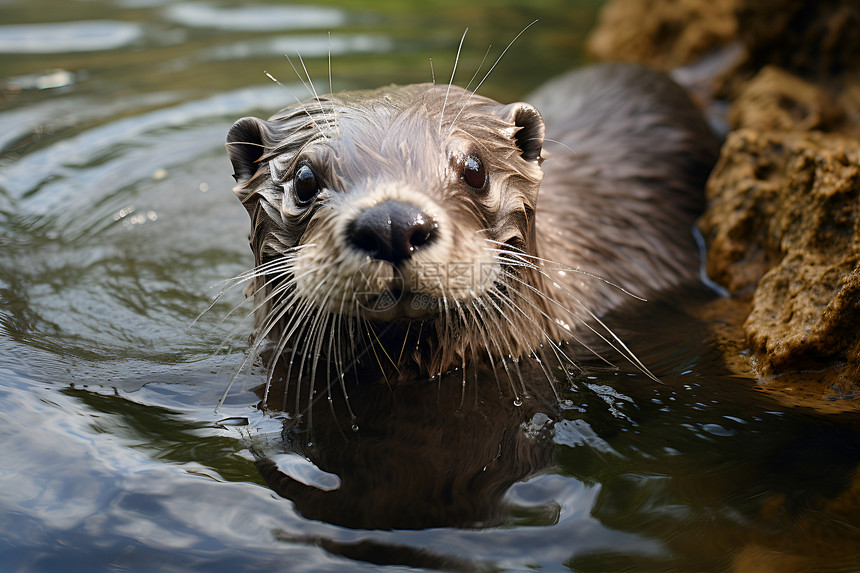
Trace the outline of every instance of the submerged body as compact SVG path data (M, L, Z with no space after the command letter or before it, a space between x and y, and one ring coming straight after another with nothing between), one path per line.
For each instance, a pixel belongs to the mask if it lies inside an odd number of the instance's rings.
M245 117L232 127L227 141L237 183L234 190L252 217L251 245L256 264L248 292L255 298L257 349L265 339L274 341L272 366L282 357L290 376L346 381L375 372L390 380L429 376L477 362L508 369L510 360L530 355L569 361L562 344L604 312L630 298L628 291L643 297L695 278L698 265L690 231L702 205L704 183L717 155L717 142L685 92L662 74L633 65L609 64L574 72L548 84L525 103L505 105L453 86L423 84L325 96L292 106L267 121Z

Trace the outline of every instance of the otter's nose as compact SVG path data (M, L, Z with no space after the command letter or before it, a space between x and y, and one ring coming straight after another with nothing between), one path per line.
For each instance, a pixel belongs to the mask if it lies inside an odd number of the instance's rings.
M435 239L437 228L436 222L418 207L412 204L398 201L386 201L361 212L348 227L348 240L352 246L373 258L387 261L396 265L408 259L421 247L430 243Z

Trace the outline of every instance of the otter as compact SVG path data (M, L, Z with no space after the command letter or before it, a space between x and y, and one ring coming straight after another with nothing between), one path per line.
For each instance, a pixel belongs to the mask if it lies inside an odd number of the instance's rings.
M377 378L393 383L436 376L461 367L477 363L508 373L514 393L518 359L531 356L541 365L572 362L566 343L592 329L614 343L598 317L635 296L644 297L697 279L699 262L691 230L702 208L704 183L718 155L718 141L684 90L662 73L632 64L613 63L586 68L552 80L522 103L503 104L454 85L419 84L318 96L288 107L268 120L250 117L238 120L228 132L227 147L236 182L234 191L251 217L250 245L256 262L245 291L255 304L254 353L268 345L270 379L276 363L286 364L286 379L326 379L330 385Z

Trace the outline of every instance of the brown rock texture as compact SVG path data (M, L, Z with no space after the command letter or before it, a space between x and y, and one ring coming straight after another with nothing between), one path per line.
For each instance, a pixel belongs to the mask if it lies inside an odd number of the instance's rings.
M734 102L728 118L732 128L743 127L761 132L798 130L803 131L817 130L836 131L845 126L845 112L842 106L829 91L795 76L776 66L766 66L754 77L744 85Z
M737 88L764 66L775 65L803 76L828 81L840 75L860 71L860 4L854 0L613 0L603 8L597 26L588 39L588 52L596 59L640 62L660 69L669 70L696 62L704 56L731 43L741 43L745 55L724 79Z
M733 294L735 303L744 309L743 335L751 358L750 367L770 390L778 391L793 402L819 406L838 400L844 409L860 409L860 3L855 0L616 0L608 4L588 46L598 59L637 61L667 70L680 65L703 72L711 91L701 101L730 104L726 120L730 130L707 188L709 207L699 223L708 245L707 271L710 277ZM721 60L725 67L717 70L702 64L720 51L736 54ZM727 363L739 365L745 353L727 345Z
M747 48L750 66L756 69L769 64L776 65L795 72L825 80L860 68L860 4L854 0L735 0L737 5L735 10L740 38Z
M658 2L645 0L617 0L607 4L601 14L599 24L588 40L588 50L593 57L603 60L618 60L642 63L661 69L668 70L691 63L703 56L714 47L726 43L737 35L737 20L734 13L735 0L675 0Z
M744 324L747 342L755 354L759 376L770 377L785 371L818 372L817 379L833 396L850 397L860 393L860 143L855 139L815 132L762 132L744 128L732 132L723 147L721 158L708 183L709 208L699 224L709 243L708 274L735 294L755 289L750 313Z

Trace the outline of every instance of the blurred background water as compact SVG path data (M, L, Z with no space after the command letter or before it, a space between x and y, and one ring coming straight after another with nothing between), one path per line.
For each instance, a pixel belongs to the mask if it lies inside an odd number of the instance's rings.
M225 281L250 267L247 215L233 196L223 140L233 120L246 115L266 116L308 94L284 56L303 62L319 89L344 90L423 81L448 82L461 35L468 29L455 82L464 86L483 62L483 71L527 24L538 21L514 44L481 88L481 93L506 102L520 99L544 80L584 62L583 43L602 3L596 0L529 2L319 2L303 5L267 1L79 0L0 0L0 567L4 571L134 571L357 570L393 566L449 570L722 571L749 563L852 571L860 567L860 538L853 510L854 472L860 453L856 419L784 408L724 372L707 327L684 311L708 298L702 291L684 292L683 304L650 303L639 313L613 316L612 325L662 379L662 385L583 355L583 369L564 392L562 405L498 406L489 398L462 424L443 399L416 398L424 408L441 410L439 457L452 450L479 460L476 447L497 447L513 464L479 488L479 475L496 471L490 462L462 484L464 492L493 490L486 520L444 515L429 528L418 505L446 508L451 492L412 500L406 490L428 477L409 465L411 430L434 424L409 411L371 454L379 484L349 489L356 459L324 471L320 462L374 445L367 433L326 444L325 428L298 446L282 428L283 417L258 411L253 391L265 374L247 366L221 410L214 407L246 356L248 325L239 289L230 290L196 323ZM290 502L267 489L254 457L262 451L307 488ZM386 512L402 512L371 530L349 525L337 513ZM504 450L505 437L518 428L530 436L526 452ZM484 443L473 444L476 418L489 429ZM396 475L402 488L384 497L387 475Z

